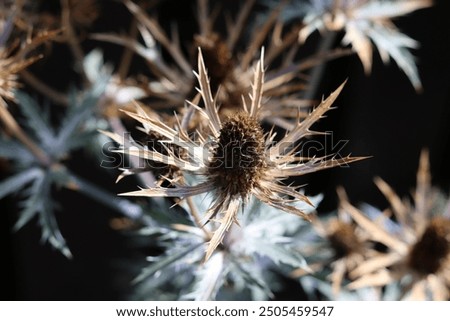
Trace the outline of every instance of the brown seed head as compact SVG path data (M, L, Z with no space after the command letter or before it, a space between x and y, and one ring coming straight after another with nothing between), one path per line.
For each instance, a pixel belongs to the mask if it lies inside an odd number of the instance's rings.
M249 193L258 181L265 166L264 153L265 145L263 131L257 120L244 113L239 113L230 117L223 123L217 143L213 148L213 155L208 167L208 175L213 179L218 190L231 196L235 196L239 195L245 199Z
M425 230L422 236L412 248L409 254L408 263L409 267L419 273L425 275L437 273L442 268L442 264L450 253L450 220L442 217L437 217L433 218Z
M218 100L221 107L219 113L221 120L240 111L242 101L242 97L247 97L248 87L237 80L234 72L237 68L236 63L233 59L233 55L225 41L216 33L212 33L206 36L197 35L195 38L195 49L201 48L202 53L205 65L208 66L208 72L211 89L212 92L218 92Z
M331 232L328 236L328 239L335 253L337 259L345 257L353 253L359 252L361 249L361 242L355 233L355 228L353 225L340 221L334 221L331 226Z

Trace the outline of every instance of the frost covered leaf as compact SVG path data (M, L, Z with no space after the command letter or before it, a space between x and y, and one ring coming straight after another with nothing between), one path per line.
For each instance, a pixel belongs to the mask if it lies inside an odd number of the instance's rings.
M103 91L100 104L103 109L108 109L109 103L116 109L134 100L137 100L145 97L146 93L142 88L135 85L128 85L126 80L122 80L120 76L116 75L112 75L112 71L109 65L104 63L102 51L96 49L87 54L83 61L83 67L87 77L91 84L95 84L98 83L98 79L107 78L108 82Z
M97 133L93 128L89 131L84 129L84 125L88 119L93 117L96 105L104 90L109 78L107 75L98 78L96 83L88 90L77 95L73 94L67 113L59 127L55 129L45 109L41 108L35 100L23 92L16 92L16 99L23 116L22 122L38 148L44 153L45 160L38 158L30 151L28 147L12 138L0 137L0 156L12 161L14 168L17 172L0 183L0 199L9 194L16 193L21 197L21 210L14 229L18 230L36 217L42 229L42 241L48 242L68 258L73 257L60 231L54 213L55 202L51 192L53 186L66 186L69 179L64 166L60 164L61 160L66 159L69 152L75 148L82 146Z
M293 248L294 243L292 236L299 231L302 226L306 224L303 220L298 220L295 216L283 215L282 211L272 208L254 200L248 212L252 215L246 215L245 221L242 228L236 228L231 233L239 233L242 243L238 242L235 243L236 250L232 250L246 255L264 257L269 259L276 265L280 266L283 264L290 265L291 267L308 269L307 263L297 250ZM316 207L320 203L321 196L309 198ZM312 208L307 209L305 205L304 211L311 211Z
M238 281L234 278L238 277L242 280L236 284L242 286L236 286L235 291L243 290L245 288L249 288L251 292L251 296L252 300L260 300L274 297L270 286L270 282L267 282L260 268L254 269L251 265L247 265L243 264L236 260L232 260L230 267L230 273L233 278L233 280Z
M105 89L109 79L109 75L103 75L103 77L99 77L89 90L81 93L72 92L69 98L69 107L65 116L57 128L54 128L48 116L37 103L37 102L28 95L23 92L18 91L16 94L19 107L25 117L25 124L30 130L32 135L37 141L38 145L47 153L49 157L56 159L63 157L73 149L83 145L90 138L97 132L93 130L89 132L83 131L81 127L89 118L93 116L97 104Z
M94 83L98 77L106 71L104 65L103 55L101 51L97 49L95 49L86 55L83 61L83 69L88 79L91 83Z
M50 194L51 192L51 186L52 182L51 173L47 173L42 179L38 184L33 184L32 189L32 194L25 203L25 209L21 214L21 218L16 226L19 227L22 217L27 219L33 215L38 215L38 220L42 230L42 242L48 242L55 248L68 258L72 258L72 254L67 245L65 240L60 231L55 217L53 211L54 205Z
M402 69L414 87L418 90L422 87L416 64L416 60L409 49L415 49L419 47L419 43L406 35L398 32L393 32L389 29L378 26L374 26L368 33L376 46L384 63L387 64L389 61L389 56L395 61L400 69Z

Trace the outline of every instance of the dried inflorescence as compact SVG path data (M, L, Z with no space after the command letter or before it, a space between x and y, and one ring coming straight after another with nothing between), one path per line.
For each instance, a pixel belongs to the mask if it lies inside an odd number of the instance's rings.
M212 236L207 249L206 260L210 257L218 246L233 223L238 221L237 215L240 204L245 205L251 195L269 205L308 219L306 215L294 205L297 201L309 203L308 198L291 186L280 184L283 179L353 162L362 158L346 157L339 160L330 155L314 158L304 158L297 156L297 144L300 139L311 134L310 127L327 112L342 89L343 84L325 100L304 120L300 122L282 139L275 143L273 134L264 135L259 123L258 115L262 107L263 86L264 78L263 57L259 62L255 71L250 106L243 102L242 112L222 122L219 116L217 103L212 94L201 51L199 52L197 77L199 82L199 89L205 108L190 103L207 121L209 131L199 132L196 140L191 139L185 130L179 126L174 130L157 119L146 116L141 112L127 114L144 124L148 128L163 135L168 143L176 145L185 150L183 158L172 153L169 157L160 153L136 146L136 149L122 148L120 152L172 165L178 166L182 172L198 175L204 178L196 185L189 185L180 181L174 182L175 188L154 187L123 194L131 196L145 196L149 197L162 196L185 198L208 192L214 193L215 199L201 219L204 224L213 220L219 224ZM130 143L110 133L109 135L123 146Z
M203 300L249 300L266 300L274 297L273 291L280 285L279 275L286 275L286 265L292 268L302 266L306 268L306 261L294 246L296 233L308 223L294 216L285 214L281 209L276 209L252 198L244 210L240 226L233 225L221 244L208 261L204 263L204 254L209 238L208 225L202 228L188 223L176 223L169 227L153 228L142 228L141 234L151 237L159 234L159 243L167 249L161 256L148 258L151 263L143 269L141 273L135 280L137 284L135 299L159 300L163 299L174 300L184 299ZM198 212L202 213L207 211L213 195L198 195L187 201L179 202L188 213ZM316 207L322 197L311 197L311 201ZM304 211L308 213L314 209L305 203Z
M20 85L18 78L20 73L42 56L33 53L33 50L40 45L55 37L60 31L43 31L33 34L30 30L25 39L21 42L20 38L10 37L16 31L14 27L16 20L16 12L20 9L13 7L12 11L5 11L11 13L7 21L1 21L3 25L0 35L0 119L9 133L14 136L45 166L49 165L49 159L45 154L23 131L9 110L7 100L12 101L16 101L16 92Z

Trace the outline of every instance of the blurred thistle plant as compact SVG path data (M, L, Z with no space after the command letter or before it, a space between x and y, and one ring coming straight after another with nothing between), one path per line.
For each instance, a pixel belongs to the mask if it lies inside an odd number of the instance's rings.
M184 154L177 154L168 147L166 154L153 150L113 133L105 133L122 146L118 152L177 167L184 173L191 173L197 176L200 182L196 184L188 184L182 177L166 178L174 187L151 187L123 194L124 196L167 197L185 198L200 194L212 192L216 198L202 218L197 217L196 221L199 226L209 223L217 226L211 236L206 252L205 261L210 258L223 239L233 223L238 223L237 215L240 205L244 206L252 195L266 204L309 220L308 216L294 205L298 202L311 203L305 195L297 191L296 187L282 184L285 179L337 166L345 165L364 158L352 157L336 158L334 154L317 157L313 155L302 155L298 147L300 140L305 137L323 133L311 131L310 127L328 111L344 86L343 84L308 115L306 119L297 122L296 126L275 144L273 131L265 135L259 121L258 114L262 108L263 86L264 79L263 52L255 70L249 107L243 99L242 111L222 121L218 114L217 100L213 97L201 50L199 50L197 76L199 84L199 89L205 108L201 108L192 102L188 103L207 120L208 128L197 130L197 137L191 138L179 121L177 128L173 129L156 119L152 118L137 104L137 113L125 112L130 116L143 124L147 132L151 130L164 137L164 142L183 149Z
M431 182L428 151L422 151L420 158L420 162L417 174L417 185L413 195L414 204L407 199L401 200L388 184L379 178L375 178L375 183L390 203L391 208L382 212L367 206L365 213L352 206L341 191L343 206L353 218L367 233L373 242L378 242L387 247L386 253L380 253L362 263L350 273L357 279L348 285L348 289L356 289L364 287L380 287L391 284L395 284L401 289L399 299L426 300L449 300L450 293L450 202L441 192L431 186Z
M367 75L372 70L372 58L373 45L376 47L384 63L388 63L391 57L407 76L414 87L418 91L423 90L414 58L409 49L416 49L420 45L417 41L399 31L390 19L392 19L432 5L432 0L307 0L298 0L291 3L286 10L285 19L303 19L304 26L299 33L299 40L302 44L314 31L318 30L326 34L344 30L345 34L342 40L342 45L351 45L361 61Z

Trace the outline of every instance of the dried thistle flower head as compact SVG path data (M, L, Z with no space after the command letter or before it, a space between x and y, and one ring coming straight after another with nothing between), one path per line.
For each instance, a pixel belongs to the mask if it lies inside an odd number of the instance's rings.
M274 135L265 135L259 124L259 114L262 104L264 73L262 56L255 71L250 107L243 101L242 112L221 122L218 112L217 101L213 97L202 55L199 50L198 63L198 73L199 89L205 108L201 108L194 104L190 103L207 121L209 129L208 137L204 137L199 131L197 138L191 138L181 126L174 130L158 120L144 116L140 113L126 113L163 137L166 142L181 147L185 152L182 158L172 153L168 157L156 151L136 146L132 148L120 148L119 152L180 167L183 173L195 175L202 178L202 182L196 185L188 185L185 180L172 181L174 188L153 187L121 195L155 197L161 196L184 198L208 192L215 194L214 201L202 218L203 223L219 224L211 238L205 255L207 260L222 241L226 233L234 223L238 222L237 214L240 206L245 204L251 195L271 206L307 219L307 215L295 206L296 202L310 203L307 197L298 191L295 187L283 185L281 181L286 178L305 174L359 160L357 157L336 158L332 155L321 157L300 157L297 148L298 140L314 134L309 128L326 112L331 109L334 101L343 87L343 84L317 107L307 118L300 122L280 141L274 144ZM124 141L113 134L109 135L124 146Z
M387 216L388 212L378 213L373 221L347 202L345 202L345 207L359 225L366 230L372 240L384 244L388 249L387 253L377 255L363 263L351 273L358 279L350 284L349 288L354 289L369 286L383 286L399 281L403 291L402 297L406 297L416 300L449 300L450 293L450 216L448 199L446 207L438 206L443 197L441 193L431 187L428 153L423 151L420 158L420 163L417 176L417 186L413 196L415 204L411 204L406 200L402 201L395 193L389 185L379 178L374 181L378 187L390 202L392 210L395 215L395 221Z
M408 50L419 47L417 41L400 32L390 19L392 19L432 5L432 0L402 0L394 1L372 0L315 0L311 5L304 19L305 26L299 33L299 38L302 43L316 30L328 30L332 31L345 30L345 35L342 41L344 45L351 44L362 63L366 73L370 73L372 66L372 42L378 50L384 63L388 64L390 56L408 77L414 87L419 91L422 87L413 55Z

